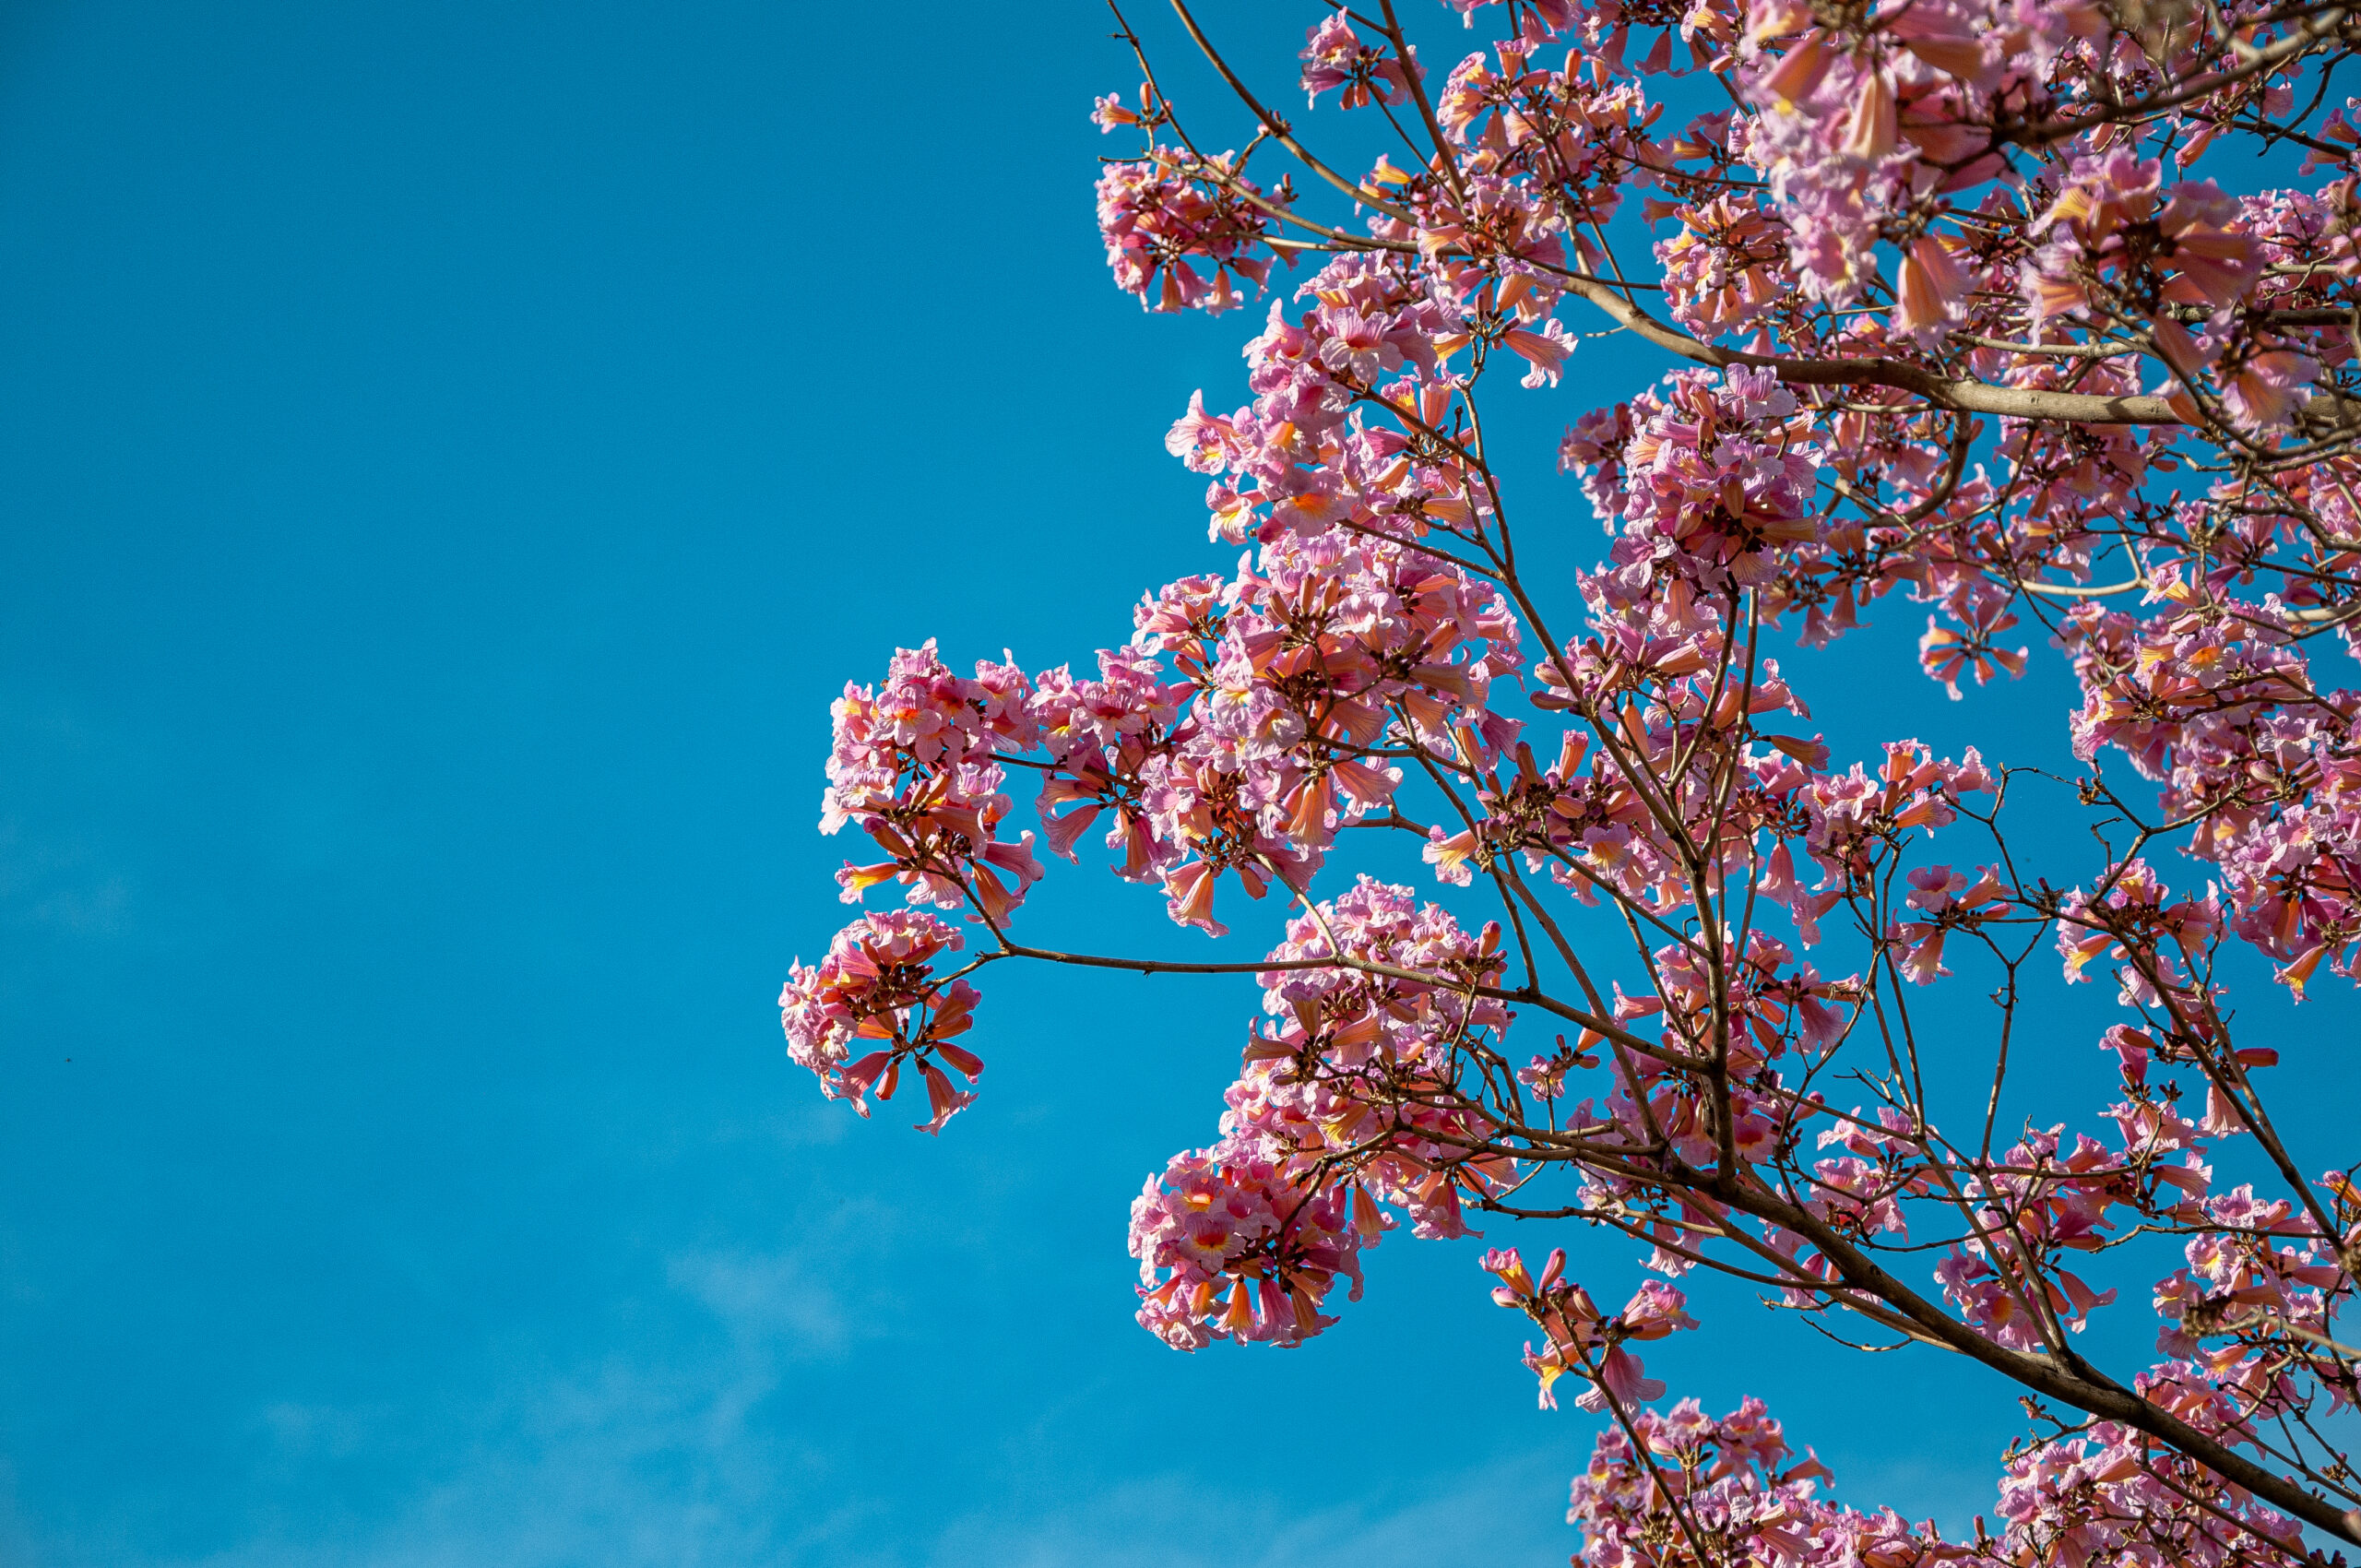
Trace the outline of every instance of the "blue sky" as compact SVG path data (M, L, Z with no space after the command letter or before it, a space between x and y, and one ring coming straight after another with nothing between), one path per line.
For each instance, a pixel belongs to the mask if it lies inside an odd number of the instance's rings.
M1301 1352L1171 1354L1130 1323L1127 1200L1172 1150L1209 1140L1252 989L1050 973L991 977L983 1100L938 1142L825 1105L783 1054L772 998L844 918L827 874L848 848L813 833L829 695L919 638L1045 667L1121 637L1140 590L1226 562L1159 436L1194 386L1234 404L1245 322L1149 318L1106 285L1090 221L1088 96L1134 79L1081 0L890 15L798 4L23 4L0 14L0 1561L40 1568L123 1565L1346 1564L1562 1561L1564 1483L1590 1445L1589 1417L1542 1414L1466 1248L1389 1242L1345 1324ZM2015 1422L2009 1396L1928 1358L1816 1371L1801 1329L1670 1343L1650 1366L1719 1405L1760 1390L1833 1463L1847 1495L1964 1522ZM1830 736L1863 747L1904 715L1932 742L2018 741L2055 757L2063 678L2034 676L2037 731L1914 681L1820 661L1855 684ZM1580 564L1597 534L1545 443L1590 400L1627 393L1660 367L1609 342L1587 347L1570 386L1500 415L1563 523L1541 554ZM1157 901L1073 873L1038 897L1034 930L1169 950ZM2100 1015L2084 987L2058 1060L2083 1071ZM1622 1249L1573 1237L1608 1290L1630 1285ZM1299 27L1234 5L1227 23L1279 42ZM1917 618L1893 607L1878 646L1904 648ZM1861 1413L1831 1372L1892 1395Z

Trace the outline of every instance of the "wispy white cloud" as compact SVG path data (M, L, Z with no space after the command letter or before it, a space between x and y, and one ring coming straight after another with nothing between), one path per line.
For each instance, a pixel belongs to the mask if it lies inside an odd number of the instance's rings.
M1006 1506L948 1520L931 1539L900 1551L882 1539L880 1501L836 1490L824 1455L749 1414L780 1391L777 1357L742 1339L723 1357L670 1371L617 1361L544 1380L521 1394L454 1417L460 1452L445 1476L376 1526L323 1539L266 1531L231 1550L197 1559L139 1561L118 1550L24 1550L5 1561L39 1568L1422 1568L1437 1561L1549 1563L1572 1553L1575 1534L1563 1524L1564 1457L1545 1453L1458 1472L1423 1468L1415 1440L1406 1441L1401 1472L1366 1480L1322 1512L1290 1515L1256 1486L1249 1455L1233 1480L1168 1475L1066 1494L1046 1475ZM752 1324L777 1323L811 1310L793 1272L733 1263L694 1276L691 1290L711 1290ZM270 1418L291 1443L337 1444L353 1433L337 1412L279 1407ZM6 1512L0 1508L0 1545L9 1544ZM1316 1451L1277 1463L1318 1464Z
M104 937L121 934L129 920L132 885L125 875L106 866L87 838L76 836L39 834L15 818L0 820L0 925L49 930L76 936Z
M13 1467L5 1457L0 1457L0 1562L32 1564L36 1562L34 1534L19 1504L18 1491Z
M946 1528L931 1559L938 1563L992 1563L997 1568L1421 1568L1438 1562L1548 1563L1571 1555L1579 1538L1562 1523L1567 1476L1561 1456L1536 1454L1466 1471L1424 1468L1415 1443L1408 1443L1401 1473L1343 1486L1349 1499L1310 1515L1287 1516L1252 1488L1255 1463L1319 1463L1315 1451L1298 1458L1241 1443L1238 1481L1213 1486L1172 1475L1040 1507L969 1515Z
M364 1532L325 1540L266 1535L184 1568L669 1568L708 1564L725 1568L792 1562L791 1541L780 1538L779 1478L792 1465L745 1421L746 1412L773 1388L774 1375L762 1359L735 1354L722 1362L668 1372L618 1362L561 1377L467 1417L459 1461L393 1517Z
M688 1253L670 1259L667 1267L669 1284L693 1296L721 1320L742 1343L755 1344L784 1354L822 1354L840 1348L850 1331L845 1303L807 1257L794 1253Z
M334 1406L282 1401L269 1406L260 1412L259 1424L268 1434L275 1453L291 1461L321 1456L338 1459L361 1451L386 1411L366 1411Z
M118 740L69 706L0 687L0 753L10 764L0 775L0 929L41 929L72 936L110 937L124 932L131 913L134 883L88 825L88 803L94 787L136 766L136 759Z
M300 1475L312 1463L365 1458L375 1444L414 1442L421 1427L436 1433L441 1472L384 1519L326 1538L272 1526L231 1549L192 1559L139 1558L116 1539L31 1539L0 1477L0 1562L34 1568L780 1568L850 1562L867 1504L825 1491L826 1456L806 1446L797 1426L756 1416L797 1364L839 1355L861 1336L860 1313L828 1279L851 1275L846 1258L860 1245L849 1223L777 1253L738 1249L683 1253L664 1263L666 1283L712 1313L728 1333L709 1352L658 1364L624 1355L570 1369L519 1372L512 1385L472 1403L437 1410L274 1403L255 1419L283 1472Z

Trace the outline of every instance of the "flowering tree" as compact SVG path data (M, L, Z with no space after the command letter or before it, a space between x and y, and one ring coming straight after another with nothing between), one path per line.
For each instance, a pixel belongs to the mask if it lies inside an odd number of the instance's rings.
M2336 1016L2307 1037L2312 1084L2350 1084L2361 919L2361 699L2343 661L2361 649L2361 99L2331 104L2361 15L2315 0L1446 0L1489 42L1432 70L1391 0L1310 1L1297 81L1372 159L1323 158L1177 0L1179 26L1227 85L1243 149L1208 152L1120 15L1145 83L1097 105L1097 124L1145 142L1099 175L1097 212L1116 284L1159 312L1271 303L1245 350L1252 402L1222 415L1192 398L1168 445L1208 486L1211 538L1247 550L1235 570L1156 588L1093 670L950 669L929 642L836 703L823 829L860 828L882 856L839 874L846 901L898 885L909 908L862 913L781 997L791 1056L863 1115L916 1074L936 1132L974 1099L973 976L1009 960L1254 977L1264 999L1214 1141L1152 1175L1132 1209L1141 1324L1177 1348L1316 1336L1386 1230L1459 1237L1483 1214L1631 1237L1658 1277L1610 1310L1549 1257L1486 1253L1496 1302L1528 1318L1542 1402L1563 1378L1608 1422L1572 1500L1593 1564L2298 1563L2361 1535L2361 1481L2343 1451L2361 1386L2335 1319L2361 1271L2361 1190L2284 1139L2264 1098L2277 1050L2233 1032L2223 975L2242 964ZM1695 1325L1677 1280L1701 1267L1738 1277L1842 1344L1939 1346L2016 1385L2035 1425L2005 1459L1996 1518L1969 1539L1834 1504L1759 1402L1716 1419L1645 1375L1638 1346ZM2023 671L2036 622L2081 683L2073 780L1894 738L1866 760L1833 760L1774 650L1830 644L1892 593L1928 607L1923 670L1951 692ZM1559 450L1608 537L1574 605L1536 601L1483 409L1501 374L1556 386L1582 331L1632 334L1688 366L1572 423ZM1287 901L1285 941L1222 962L1083 954L1028 944L1018 915L1044 863L1013 819L1015 778L1034 780L1039 848L1066 861L1102 839L1119 878L1160 888L1171 921L1219 938L1233 897ZM2069 1049L2112 1054L2116 1098L2002 1124L2028 1058ZM2122 1021L2072 1043L2022 1011L2058 960L2066 980L2111 979ZM2040 810L2087 813L2092 852L2041 875L2009 841L2009 807L2047 788ZM2077 1335L2125 1291L2153 1303L2153 1364L2099 1366ZM1971 1051L1928 1021L1953 964L1993 981L1990 1034ZM1344 835L1403 847L1397 880L1322 874Z

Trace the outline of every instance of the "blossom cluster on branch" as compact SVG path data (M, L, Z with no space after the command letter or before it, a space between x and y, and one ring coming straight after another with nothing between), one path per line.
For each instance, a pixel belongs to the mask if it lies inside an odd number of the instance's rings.
M2237 1034L2225 978L2243 968L2319 1016L2303 1092L2350 1098L2361 911L2361 99L2338 97L2361 17L2323 0L1446 0L1483 45L1418 51L1394 5L1310 4L1293 81L1359 157L1323 157L1176 0L1177 34L1224 82L1243 146L1201 147L1120 11L1142 83L1091 115L1142 146L1103 163L1097 208L1114 282L1154 312L1268 305L1244 346L1246 401L1224 413L1193 395L1166 445L1205 484L1206 534L1236 564L1145 593L1125 638L1081 671L981 661L958 675L928 642L837 701L822 826L871 842L837 878L846 901L898 887L910 909L865 912L781 996L791 1056L863 1113L918 1072L936 1131L973 1102L975 973L1006 960L1252 976L1264 993L1213 1139L1151 1175L1132 1208L1141 1324L1173 1346L1302 1342L1334 1324L1386 1232L1463 1238L1487 1217L1623 1234L1654 1277L1610 1313L1554 1252L1536 1274L1513 1247L1486 1253L1496 1303L1525 1316L1539 1395L1609 1417L1572 1511L1593 1565L2297 1564L2361 1537L2361 1480L2348 1454L2361 1359L2340 1323L2361 1269L2355 1150L2297 1151L2265 1100L2282 1049ZM1699 1325L1678 1282L1700 1268L1738 1277L1841 1344L1948 1350L2016 1387L2033 1419L1972 1538L1835 1504L1759 1402L1715 1420L1647 1375L1639 1346ZM1919 668L1954 700L1971 680L2000 702L2043 632L2082 694L2065 731L2077 778L1898 737L1839 759L1779 648L1828 647L1889 597L1924 610ZM1659 384L1567 419L1551 509L1587 505L1606 544L1562 603L1536 597L1483 410L1503 374L1529 394L1561 386L1584 336L1607 332L1675 361ZM1220 939L1241 897L1287 906L1277 945L1221 961L1080 953L1020 938L1038 841L1056 860L1099 844L1118 878L1155 887L1173 924ZM2024 799L2090 818L2092 854L2035 869L2009 826ZM2111 980L2119 1023L2073 1040L2032 999L2079 980ZM2098 1313L2153 1313L2153 1360L2104 1370L2082 1336ZM1989 1041L1967 1047L1926 993L1990 985ZM2069 1059L2108 1063L2114 1097L2062 1103ZM1038 832L1012 826L1028 776Z

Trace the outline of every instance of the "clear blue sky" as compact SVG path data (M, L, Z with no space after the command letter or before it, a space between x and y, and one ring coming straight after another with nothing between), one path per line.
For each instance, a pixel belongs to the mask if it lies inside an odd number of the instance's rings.
M1244 323L1150 319L1105 284L1090 220L1088 95L1133 79L1084 0L890 11L788 3L15 3L0 10L0 1562L32 1568L321 1565L1549 1563L1573 1550L1562 1493L1595 1430L1580 1411L1543 1416L1467 1248L1388 1243L1346 1324L1301 1352L1171 1354L1131 1324L1126 1204L1169 1152L1209 1138L1252 991L1037 973L987 992L985 1099L937 1142L830 1107L784 1058L772 1002L791 956L815 956L842 918L826 874L848 846L813 833L830 694L903 641L1051 665L1121 637L1143 588L1225 564L1159 435L1194 386L1234 404ZM1667 1349L1650 1366L1720 1404L1763 1391L1857 1496L1958 1521L1980 1506L2014 1410L1996 1389L1933 1423L1904 1408L1978 1384L1927 1359L1840 1369L1903 1396L1887 1419L1849 1419L1792 1324ZM1169 946L1154 900L1075 874L1040 898L1038 931ZM1999 716L1902 678L1833 738L1864 743L1894 721L1954 745ZM1569 388L1501 415L1535 442L1655 367L1594 344ZM1570 554L1596 551L1595 524L1541 459ZM1591 1240L1595 1277L1628 1289L1624 1249ZM1211 12L1278 39L1258 6ZM2066 696L2039 676L2045 737Z

